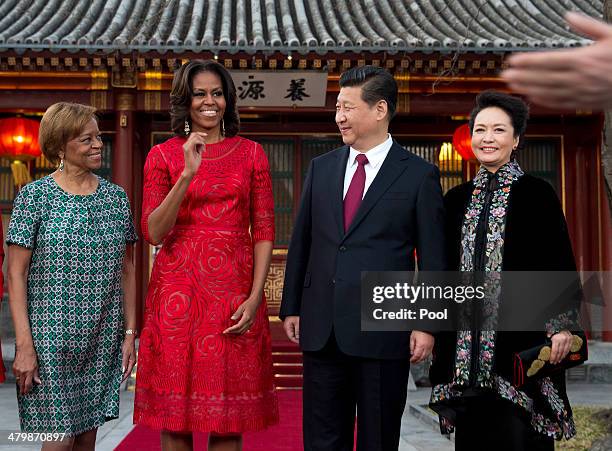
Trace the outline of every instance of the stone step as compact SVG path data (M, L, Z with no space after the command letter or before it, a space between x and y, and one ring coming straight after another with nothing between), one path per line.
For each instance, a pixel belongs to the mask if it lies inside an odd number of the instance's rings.
M588 346L588 360L582 365L567 370L566 375L568 382L583 382L597 384L608 384L612 383L612 343L608 342L589 341Z
M430 409L427 405L413 404L408 404L408 410L410 414L421 421L425 425L430 428L435 432L439 433L440 431L438 415ZM451 434L445 437L449 438L448 439L454 443L454 434Z
M272 356L273 362L278 363L289 363L302 364L302 354L294 352L281 352L273 351Z
M277 388L282 389L302 389L303 383L303 379L302 375L288 374L274 374L274 383Z
M302 353L297 345L287 340L274 340L272 343L272 355L274 375L274 382L276 387L280 389L301 389L303 385L303 376Z
M289 374L298 375L302 375L303 371L303 367L301 363L284 363L274 362L273 365L274 373L276 374L291 375Z
M282 340L284 341L273 341L271 346L273 351L284 352L292 352L301 353L299 346L287 340Z

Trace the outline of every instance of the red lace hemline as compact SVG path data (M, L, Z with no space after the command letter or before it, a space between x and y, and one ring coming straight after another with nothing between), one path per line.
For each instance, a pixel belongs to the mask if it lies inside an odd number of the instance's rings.
M157 430L164 430L176 432L204 432L227 433L237 433L261 431L278 423L279 422L277 406L272 412L253 412L248 419L232 419L214 418L199 420L183 418L170 418L157 416L135 410L133 420L134 424L142 425Z
M192 393L161 393L156 390L146 389L137 383L134 404L134 423L147 426L153 429L180 432L188 431L198 432L237 433L252 431L258 431L278 423L279 412L277 395L272 387L262 392L254 393L244 392L230 395L221 393L217 394Z

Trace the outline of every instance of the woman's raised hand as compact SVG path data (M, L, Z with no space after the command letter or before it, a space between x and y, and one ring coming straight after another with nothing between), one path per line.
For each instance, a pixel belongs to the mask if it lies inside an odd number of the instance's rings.
M183 173L186 177L192 178L196 173L201 163L202 158L202 154L205 150L206 143L205 141L206 133L198 132L192 132L183 146L185 166Z

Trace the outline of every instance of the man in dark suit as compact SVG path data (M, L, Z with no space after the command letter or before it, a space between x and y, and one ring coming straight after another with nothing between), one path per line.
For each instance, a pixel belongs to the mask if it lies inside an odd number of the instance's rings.
M426 332L361 332L360 283L361 271L410 271L415 269L414 254L417 250L419 270L443 270L445 265L443 251L443 203L437 168L393 142L388 132L389 122L395 114L398 90L394 77L381 67L365 66L351 69L342 75L336 107L336 118L345 146L314 159L310 165L289 249L280 315L289 338L300 345L304 353L303 429L305 451L352 451L356 409L357 417L357 449L361 451L397 450L402 415L405 405L410 362L418 363L430 354L435 338Z

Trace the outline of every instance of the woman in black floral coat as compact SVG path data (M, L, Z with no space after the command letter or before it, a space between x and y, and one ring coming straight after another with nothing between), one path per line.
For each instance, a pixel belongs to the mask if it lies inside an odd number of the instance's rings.
M456 432L456 450L554 450L554 439L569 438L575 435L575 427L566 393L563 371L529 382L519 388L512 386L513 354L540 345L549 337L552 341L550 363L559 363L568 354L571 344L571 329L577 322L577 304L560 301L544 313L531 310L518 312L529 321L540 321L541 330L524 328L522 332L499 330L486 326L487 322L471 329L440 333L437 337L430 377L433 385L430 407L439 413L442 433ZM446 223L450 269L484 274L485 285L496 274L508 271L577 271L564 216L556 193L547 182L524 173L514 157L522 144L528 116L528 107L521 99L493 91L485 91L478 96L470 118L473 151L481 166L475 179L452 189L445 195ZM504 305L500 289L492 295L499 308L494 313L500 317L521 307ZM487 321L492 313L481 309L480 313Z

